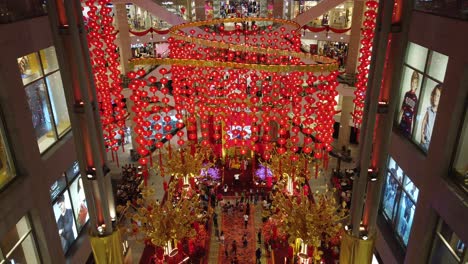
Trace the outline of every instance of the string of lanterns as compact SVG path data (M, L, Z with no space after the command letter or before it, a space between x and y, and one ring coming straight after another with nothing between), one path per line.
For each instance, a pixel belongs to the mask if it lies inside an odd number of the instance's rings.
M355 85L357 89L354 91L355 97L354 101L355 107L354 111L352 114L353 120L355 124L360 125L362 121L364 106L364 102L366 95L366 91L368 83L368 76L371 58L371 50L375 33L374 32L376 25L377 10L378 6L378 2L373 0L368 0L365 4L368 10L364 12L365 19L363 22L363 26L361 30L362 37L361 44L359 61L359 65L357 68L357 80Z
M88 0L83 3L90 9L87 13L88 18L85 27L87 31L87 37L92 70L96 87L97 101L99 104L99 111L103 128L104 139L107 150L117 151L119 147L116 137L118 134L122 139L124 135L125 120L127 113L124 109L125 105L121 100L125 98L122 93L122 82L120 77L119 64L119 55L117 52L117 47L114 43L116 38L114 34L114 27L112 26L113 18L111 15L112 9L109 5L111 0L102 0L98 1L92 0Z
M293 22L279 19L245 18L231 19L188 23L171 28L169 41L170 59L158 61L162 65L171 65L169 70L163 67L159 70L162 76L159 81L162 85L158 88L155 84L158 80L154 77L143 79L145 72L141 70L127 74L131 81L129 87L132 91L130 98L134 103L136 141L139 145L137 149L141 156L140 163L145 164L152 161L146 157L152 147L161 148L162 144L159 140L164 137L168 140L172 139L172 134L162 135L160 124L152 125L149 118L155 121L170 120L169 112L174 108L177 128L187 127L186 132L182 129L175 134L177 143L181 147L196 134L196 122L200 121L201 145L221 144L224 149L236 148L243 154L252 151L260 153L266 161L271 157L271 153L278 143L280 151L296 152L301 148L303 153L314 153L315 158L321 159L331 148L336 90L337 84L336 61L323 57L306 55L300 52L300 27ZM247 36L226 36L216 31L215 23L245 23L249 21L265 22L263 27L253 25L254 34ZM172 74L172 97L168 96L168 71ZM302 58L317 59L307 64L303 63ZM203 33L198 32L190 27L202 27ZM301 66L315 71L300 71ZM284 24L295 27L287 30ZM150 139L155 130L155 141ZM301 141L300 133L307 135ZM290 141L293 147L285 147ZM187 132L191 135L188 139Z

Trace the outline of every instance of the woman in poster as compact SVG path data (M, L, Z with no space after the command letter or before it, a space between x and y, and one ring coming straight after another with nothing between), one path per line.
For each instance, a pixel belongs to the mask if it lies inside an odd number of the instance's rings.
M399 122L399 127L405 136L410 136L412 129L413 117L415 113L418 100L416 93L419 85L419 81L420 77L418 72L414 71L411 78L410 90L405 93L400 111L399 116L400 124Z
M78 224L80 227L84 225L86 223L88 216L88 211L87 207L85 194L84 192L82 179L81 176L78 180L78 187L77 191L80 203L79 207L78 218Z
M427 107L425 115L422 122L421 138L420 142L423 149L427 152L431 140L432 132L439 102L440 96L441 96L442 86L441 84L437 84L433 89L431 93L430 100L430 105L431 106Z

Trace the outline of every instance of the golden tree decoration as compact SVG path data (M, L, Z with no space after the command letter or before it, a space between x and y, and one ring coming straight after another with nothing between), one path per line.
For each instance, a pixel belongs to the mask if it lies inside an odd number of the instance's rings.
M312 246L318 249L322 244L326 245L342 231L342 221L346 218L348 213L345 208L345 204L339 206L334 197L334 191L327 190L323 193L317 192L313 194L313 198L309 197L303 192L298 195L293 196L281 191L276 192L273 198L273 208L278 212L271 217L279 222L279 229L287 235L289 243L294 243L297 239L301 239L304 244ZM320 253L318 250L314 250L314 257L318 258Z
M184 184L188 184L188 177L195 177L199 176L202 170L205 170L215 165L210 161L213 156L211 148L199 145L191 145L175 150L170 145L160 149L159 161L154 163L153 169L159 170L161 176L170 175L177 179L184 178Z
M179 189L177 181L172 181L168 186L166 203L160 204L154 197L154 189L144 187L141 192L142 198L137 199L136 206L127 201L127 208L119 208L126 211L125 216L132 221L132 227L129 231L129 235L143 242L150 242L154 245L166 249L172 245L174 241L180 241L185 238L193 238L196 234L194 223L202 221L210 215L204 214L198 195L190 189ZM135 210L126 210L131 208Z
M283 179L289 179L289 182L294 182L300 185L304 184L310 177L307 176L311 174L310 165L315 162L314 158L310 155L302 153L295 153L291 151L288 151L280 153L276 148L273 152L269 161L265 162L259 161L264 166L270 168L273 174L277 177L279 181ZM288 143L288 147L292 147L292 144Z

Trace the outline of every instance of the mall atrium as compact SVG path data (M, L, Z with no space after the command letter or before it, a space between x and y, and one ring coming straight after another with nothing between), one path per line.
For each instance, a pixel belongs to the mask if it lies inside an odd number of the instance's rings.
M468 0L148 0L4 0L0 2L0 250L0 264L123 263L220 263L224 264L277 263L350 263L467 264L468 220L468 40Z

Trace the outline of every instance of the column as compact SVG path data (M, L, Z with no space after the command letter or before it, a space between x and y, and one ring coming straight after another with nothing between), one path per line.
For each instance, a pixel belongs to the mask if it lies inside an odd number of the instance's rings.
M341 148L343 146L348 147L349 143L350 134L351 128L349 124L351 119L351 112L352 112L354 108L353 97L351 96L343 96L342 101L341 111L340 124L338 139L338 148Z
M133 69L129 65L129 61L132 57L131 47L131 43L129 29L127 14L126 7L124 3L114 3L115 8L116 28L119 32L117 36L117 45L119 46L121 65L121 70L124 75Z
M276 18L283 18L284 6L284 1L280 0L273 0L273 17Z
M203 0L195 0L195 11L196 19L200 21L201 20L206 20L205 9L205 1ZM213 8L217 8L214 6L219 6L219 2L220 1L213 1ZM218 4L216 4L217 2Z
M354 3L352 18L351 30L351 34L349 39L347 60L346 63L346 73L351 74L356 73L356 70L358 61L360 44L361 36L361 30L364 8L364 0L355 0Z
M115 227L116 214L109 170L107 166L101 125L98 110L98 104L89 55L87 39L84 27L80 0L71 1L64 5L62 0L48 1L50 22L52 26L52 33L61 69L61 73L64 86L64 91L68 107L81 175L83 175L83 185L87 200L89 216L89 234L96 263L114 263L119 264L123 263L123 249L119 230Z

